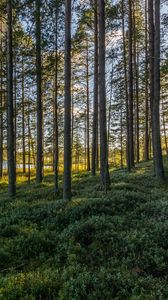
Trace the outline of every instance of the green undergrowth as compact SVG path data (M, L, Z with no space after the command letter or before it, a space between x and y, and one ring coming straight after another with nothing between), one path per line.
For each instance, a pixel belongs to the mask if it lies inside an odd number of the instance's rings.
M111 188L106 194L100 190L98 177L93 178L90 174L84 173L73 175L73 197L71 202L62 201L62 190L56 198L53 189L53 175L46 176L42 186L31 183L31 185L19 184L16 199L8 199L5 183L1 184L0 199L0 230L1 234L0 243L0 299L15 300L23 299L36 300L50 300L54 299L67 300L107 300L116 299L145 300L157 300L168 299L168 182L160 183L152 176L152 162L139 164L131 175L124 170L111 171Z

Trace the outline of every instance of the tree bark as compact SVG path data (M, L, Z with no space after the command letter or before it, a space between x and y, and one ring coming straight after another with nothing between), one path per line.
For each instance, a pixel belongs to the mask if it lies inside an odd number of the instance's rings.
M55 85L54 104L54 181L55 193L58 193L58 161L59 157L58 142L58 10L56 7L55 18L55 23L56 21L55 28Z
M148 60L148 18L147 11L148 9L147 0L145 0L145 149L144 153L145 159L147 162L149 159L149 101L148 88L149 84L148 80L149 74L148 69L149 65Z
M88 43L87 41L87 46L86 53L87 51L86 60L86 83L87 95L86 112L86 123L87 127L86 129L87 133L86 131L87 138L86 136L87 140L87 148L86 146L87 154L87 171L90 171L90 119L89 115L90 113L90 106L89 99L90 101L89 92L89 54Z
M92 146L92 175L95 176L96 174L97 165L98 155L98 21L97 12L98 14L97 7L97 0L95 0L94 3L94 91L93 110L93 127Z
M109 168L108 163L108 153L107 138L106 117L106 97L105 76L105 5L104 0L98 0L98 6L99 16L98 20L99 28L99 52L98 56L99 60L99 111L100 133L100 169L101 181L102 187L106 190L109 188L110 184Z
M2 75L3 71L3 49L2 36L1 38L1 50L0 48L1 53L1 57L0 74L0 178L2 178L3 174L3 79ZM2 22L1 24L1 32L2 30Z
M164 172L162 154L161 144L160 127L160 0L155 0L155 31L154 40L155 44L154 49L154 92L152 116L153 118L153 137L154 155L155 173L158 179L163 180L164 178Z
M135 118L136 122L136 138L135 136L136 142L136 162L139 163L140 157L140 151L139 132L139 61L138 44L137 39L136 14L135 16L136 8L134 1L133 4L133 32L134 50L134 75L135 97L136 116Z
M153 116L152 118L153 112L153 108L154 90L154 15L153 0L148 0L148 17L149 35L149 75L150 93L150 101L151 121L152 136L152 140L153 154L154 156L153 138Z
M40 11L41 5L41 0L36 0L36 51L36 65L37 95L37 149L36 170L36 181L37 183L41 183L43 178L43 122L42 93L42 72L41 51L41 15Z
M128 43L129 51L129 93L128 97L129 103L129 143L128 141L129 147L129 152L130 162L129 171L131 171L131 168L134 167L134 141L133 134L134 136L133 127L133 86L133 74L132 57L133 39L133 34L132 29L133 31L132 12L132 2L133 1L129 0L129 25L128 23L129 29L128 27L129 33L129 39Z
M121 170L123 167L123 115L122 108L121 106L120 119L120 147L121 145L120 154L120 160Z
M129 172L131 169L130 161L129 144L129 114L128 97L128 84L127 67L126 50L125 32L125 25L124 4L124 0L122 0L122 29L123 47L123 52L124 70L124 74L125 92L125 97L126 115L126 131L127 135L126 142L126 152L127 166Z
M22 59L22 159L23 169L23 173L26 173L26 167L25 150L25 109L24 96L25 98L24 91L24 67L23 56Z
M31 164L30 166L31 160L31 137L30 122L30 102L28 102L28 184L30 184L31 176Z
M111 80L110 95L110 101L109 105L108 120L108 128L107 133L108 149L108 154L109 152L110 136L111 121L112 105L113 88L113 61L112 63L111 76Z
M16 171L15 167L14 150L14 125L13 118L14 120L13 107L13 47L12 43L13 39L12 26L12 1L8 0L7 5L7 64L8 68L7 73L7 103L8 107L7 112L7 131L8 161L8 186L9 194L11 197L15 196L16 192Z
M71 154L72 154L71 147L71 0L66 0L65 3L65 88L64 109L64 177L63 192L63 196L64 200L70 200L71 198L71 159L72 161Z
M165 144L166 154L168 157L168 146L167 139L166 128L165 115L164 111L164 107L163 98L162 100L162 118L163 126L164 136Z
M136 70L135 68L136 74L136 162L139 163L140 159L140 142L139 138L140 140L139 125L139 56L138 49L136 49ZM137 45L134 46L137 47Z
M15 50L14 59L14 65L13 70L14 68L13 72L14 76L13 81L13 92L14 90L13 96L14 100L13 98L14 106L14 160L17 167L17 55ZM17 173L16 171L16 175L17 177Z

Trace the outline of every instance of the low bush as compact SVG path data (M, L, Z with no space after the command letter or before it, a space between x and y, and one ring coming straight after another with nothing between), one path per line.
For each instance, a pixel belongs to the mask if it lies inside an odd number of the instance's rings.
M24 184L19 187L18 198L12 201L6 195L5 189L1 192L0 213L1 244L0 251L0 299L7 300L19 300L24 299L37 300L80 300L84 299L91 300L126 300L168 300L168 223L167 219L168 211L167 195L168 191L167 185L158 183L152 175L150 164L141 164L134 173L129 174L124 170L113 171L111 175L112 180L111 189L106 194L99 189L99 181L98 177L93 178L86 173L74 176L73 190L74 196L71 202L64 201L54 196L52 182L53 176L47 176L42 186L37 186L34 182L29 189ZM93 191L93 183L96 187Z

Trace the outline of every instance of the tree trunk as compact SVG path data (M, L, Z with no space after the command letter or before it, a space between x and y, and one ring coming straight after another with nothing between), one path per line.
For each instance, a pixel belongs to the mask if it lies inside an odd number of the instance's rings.
M30 167L31 159L31 137L30 122L30 102L28 102L28 184L30 184L31 176L31 165Z
M133 134L134 136L133 127L133 74L132 57L133 39L132 28L133 30L132 14L132 2L133 1L129 0L129 25L128 23L129 29L129 46L128 44L129 50L129 93L128 97L129 95L128 101L129 99L129 148L130 166L129 171L131 171L131 168L134 167L134 143Z
M7 112L7 130L8 138L7 136L8 156L8 183L9 195L11 196L15 196L16 192L16 171L15 167L14 150L14 127L13 116L14 118L13 109L13 47L12 43L13 39L12 26L12 1L8 0L7 5L7 64L8 68L7 73L7 103L8 107Z
M89 104L90 97L89 96L89 56L88 41L87 43L87 47L86 52L87 50L86 65L86 77L87 95L86 112L86 116L87 132L86 131L87 139L87 148L86 146L87 150L87 171L90 171L90 120L89 115L90 111Z
M74 133L74 106L73 91L73 84L71 79L71 90L72 88L71 95L71 144L72 150L73 152L73 147Z
M37 183L41 183L43 178L43 124L42 126L43 121L42 102L42 73L41 68L42 70L41 53L41 15L40 10L41 4L41 0L36 0L36 51L36 66L37 86L37 150L36 171L36 181Z
M63 196L64 200L70 200L71 198L71 152L72 154L71 147L71 0L66 0L65 3L65 89L64 110L64 177L63 192Z
M26 173L26 168L25 153L25 109L24 104L25 106L24 100L24 96L25 98L24 93L24 68L23 57L22 59L22 159L23 169L23 173Z
M120 121L120 143L121 147L120 154L120 163L122 169L123 167L123 115L122 108L121 106Z
M84 162L85 170L87 170L87 108L85 111L84 124L84 128L85 126L84 131L84 158L85 156Z
M140 157L140 151L139 132L139 60L138 45L136 33L136 15L135 17L136 7L134 1L133 4L133 28L134 51L134 73L135 91L135 97L136 115L136 162L139 163Z
M1 47L0 52L1 50L1 55L0 76L0 179L2 178L3 174L3 79L2 75L3 71L3 52L2 35L1 37ZM2 30L2 22L1 24L1 32Z
M35 168L36 163L35 154L35 148L33 142L33 140L31 132L31 126L30 129L30 135L31 147L33 162Z
M54 181L55 193L58 193L58 157L59 159L58 150L58 10L56 7L55 18L55 23L56 21L55 28L55 85L54 104Z
M113 89L113 61L112 63L111 75L111 79L110 94L110 101L109 105L108 120L108 128L107 133L108 149L108 154L109 152L110 136L111 120L112 107L112 103Z
M164 111L164 107L163 98L162 100L162 120L163 124L164 138L165 142L166 154L168 157L168 146L167 139L166 128L165 115Z
M131 169L130 161L129 144L129 107L128 100L128 84L127 79L128 81L127 70L127 66L126 53L126 49L125 32L125 22L124 17L125 19L124 12L124 0L122 0L122 27L123 45L123 51L124 69L124 73L125 91L125 95L126 113L126 130L127 134L126 143L126 151L127 167L129 172Z
M149 67L148 60L148 32L147 9L148 9L147 0L145 0L145 150L144 152L145 156L145 160L148 161L149 159L149 104L148 87L148 65Z
M139 56L138 49L136 49L136 148L137 146L136 153L136 159L137 163L139 163L140 157L140 144L139 137L140 139L139 128ZM136 48L136 45L135 46Z
M102 187L106 190L109 188L110 184L109 168L108 163L108 153L107 138L106 117L106 97L105 76L105 5L104 0L98 0L99 18L98 17L99 31L99 56L98 54L99 60L99 111L100 133L100 169L101 181Z
M154 155L155 173L158 179L163 180L164 178L164 172L162 156L161 142L160 129L160 0L155 0L155 23L154 48L154 94L152 111L153 125L153 137Z
M13 56L13 66L14 64L13 69L13 94L14 110L14 158L16 166L17 166L17 57L16 50ZM16 171L16 175L17 177L17 173Z
M93 128L92 147L92 175L95 176L97 167L98 157L98 29L97 4L97 0L95 0L94 3L94 91L93 110Z
M150 146L150 148L152 144L153 150L153 154L154 156L153 138L153 116L152 118L153 112L153 108L154 90L154 17L153 0L148 0L148 17L149 35L149 75L150 93L150 104L151 118L150 123L151 121L152 137L152 143Z
M0 98L0 179L2 178L3 174L3 100L2 85L2 77L1 79L1 83Z

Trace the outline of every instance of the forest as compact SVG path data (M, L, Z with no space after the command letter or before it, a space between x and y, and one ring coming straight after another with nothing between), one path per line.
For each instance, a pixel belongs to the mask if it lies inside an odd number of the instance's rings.
M139 300L168 300L168 90L168 0L0 0L0 299L5 300Z

